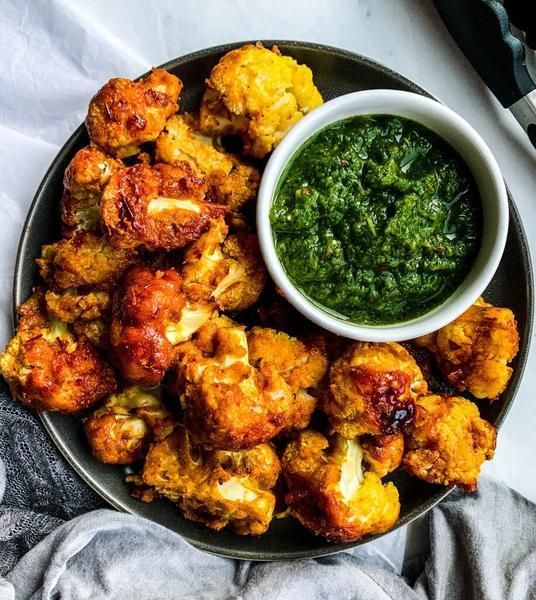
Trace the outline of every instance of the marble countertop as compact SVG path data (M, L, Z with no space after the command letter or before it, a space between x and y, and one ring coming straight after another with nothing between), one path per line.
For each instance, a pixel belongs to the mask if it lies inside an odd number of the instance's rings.
M117 1L102 0L48 1L47 13L31 10L28 2L6 0L1 10L10 26L0 42L0 48L13 59L0 64L1 95L0 128L4 142L0 147L3 183L0 193L0 217L3 221L1 244L4 259L0 271L0 343L4 343L10 331L10 295L12 267L22 223L35 188L60 145L83 119L89 97L111 76L135 76L148 68L188 52L222 43L250 39L293 39L317 42L345 48L376 59L416 81L456 111L478 130L497 158L521 214L532 252L536 254L536 152L511 115L500 106L472 69L447 32L429 0L277 0L260 2L207 0L200 2L165 0L150 4L143 0ZM536 502L536 479L532 475L532 460L536 452L536 414L532 395L536 386L536 351L534 347L516 401L500 433L495 459L483 470ZM44 54L39 50L40 36L47 35L54 44ZM41 98L40 110L33 110L35 93Z

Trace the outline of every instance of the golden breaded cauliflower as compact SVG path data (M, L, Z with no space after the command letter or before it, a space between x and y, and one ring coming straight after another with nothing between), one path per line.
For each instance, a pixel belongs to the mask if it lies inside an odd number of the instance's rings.
M42 292L38 291L18 308L19 321L15 337L11 339L0 358L0 372L6 380L14 397L24 404L40 410L56 411L66 413L74 413L90 407L103 397L113 392L116 386L114 371L101 357L90 342L83 337L76 339L69 331L66 324L58 321L49 321L46 314Z
M84 430L91 452L95 458L104 463L113 464L130 464L143 458L147 452L150 443L164 439L172 432L175 424L171 414L156 394L133 385L119 393L110 396L105 403L84 420Z
M247 335L250 363L255 366L259 366L262 361L272 364L287 383L293 390L315 388L320 382L326 373L328 365L324 337L318 336L303 341L273 329L260 327L253 327Z
M111 312L111 302L110 293L106 291L95 291L83 292L76 288L68 288L61 291L48 290L45 294L45 303L48 314L54 319L70 324L76 336L85 336L98 348L105 349L109 348L109 343Z
M264 288L266 277L266 271L260 253L256 236L245 231L227 237L228 229L223 219L219 219L212 224L209 230L196 241L189 246L185 254L181 272L184 279L184 289L186 294L192 301L215 302L221 311L233 311L242 310L249 307L257 301Z
M200 129L210 136L226 134L240 135L243 140L245 154L261 159L276 146L294 124L310 111L322 104L323 100L314 84L311 70L306 65L300 65L290 57L281 55L276 46L269 50L259 44L245 46L227 53L212 70L202 102L200 112Z
M187 115L175 115L168 120L164 129L156 141L156 159L161 162L172 164L184 161L191 165L198 176L205 179L208 186L209 194L215 202L228 206L230 210L238 210L256 197L260 179L260 174L258 169L246 163L237 157L221 151L214 147L212 138L201 134L195 119Z
M462 397L430 394L419 398L416 403L416 412L413 426L406 439L406 452L403 463L409 473L430 483L445 485L456 485L470 492L476 489L478 475L482 464L493 457L496 441L496 430L491 424L481 418L476 404Z
M72 329L77 336L84 336L88 339L98 348L104 350L108 350L110 346L110 316L86 321L82 320L75 321L72 325Z
M173 166L161 163L151 166L142 163L123 169L112 177L102 196L100 207L104 228L114 246L122 248L142 248L149 251L160 250L168 251L181 248L196 239L209 228L211 221L224 215L227 207L205 201L206 185L203 180L199 179L189 165L184 162Z
M86 121L86 125L91 141L105 152L121 158L138 154L140 144L156 140L168 118L178 110L178 99L183 86L181 80L163 69L153 69L150 75L144 80L137 82L121 78L112 79L105 84L92 99L89 105Z
M78 229L85 230L98 230L100 226L100 214L99 210L100 200L103 190L113 174L123 167L122 162L108 156L93 146L87 146L77 152L66 169L63 180L64 192L61 202L61 208L62 230L65 236Z
M320 336L313 337L305 342L273 329L258 327L254 327L247 334L249 353L249 360L252 365L258 368L262 365L269 365L279 373L295 394L297 399L293 422L289 429L305 429L309 424L313 413L317 406L317 398L309 393L310 388L316 388L326 373L328 365L324 338Z
M318 432L311 430L299 432L297 439L289 443L282 458L283 473L289 489L286 500L291 512L305 527L329 540L343 543L356 541L365 535L383 533L394 525L399 516L400 506L397 490L393 483L383 484L377 474L369 471L364 473L362 467L362 451L357 440L346 440L336 435L330 440Z
M453 322L435 332L414 340L417 345L429 349L433 354L447 382L460 392L468 391L477 398L495 399L504 391L512 373L512 369L508 365L515 357L519 348L519 336L515 317L510 309L495 307L480 300Z
M184 422L189 431L198 442L210 448L236 450L253 446L271 439L285 429L293 429L302 425L304 411L308 413L311 400L307 395L295 395L275 368L270 364L261 364L258 369L249 364L247 336L242 326L225 317L219 317L208 322L200 329L192 341L178 346L181 403L185 411Z
M402 433L395 433L397 434L372 436L370 435L362 436L359 440L363 454L363 460L371 471L375 472L381 479L399 467L402 462L404 451L404 437Z
M46 282L60 289L64 289L82 286L95 287L102 291L114 288L117 280L128 267L138 260L136 253L131 250L112 247L106 239L96 233L87 231L76 231L70 237L42 247L41 258L36 260L41 275Z
M214 307L210 305L190 305L181 290L182 278L173 268L160 270L148 265L138 265L128 270L114 293L110 342L113 354L124 377L130 381L147 385L154 385L160 382L174 360L174 346L189 339L194 332L214 315Z
M155 489L157 493L177 503L186 518L203 523L212 529L219 530L227 526L236 533L243 535L260 535L267 530L273 515L275 504L275 497L271 490L274 486L280 471L280 464L274 449L268 444L261 444L250 449L237 452L214 452L195 446L184 427L179 424L172 435L152 446L146 458L141 477L142 483Z
M396 433L405 430L411 424L414 411L414 402L417 396L427 391L427 385L416 362L406 349L397 343L371 343L357 342L348 348L344 355L333 363L330 369L328 390L324 397L322 407L329 419L333 429L344 437L350 439L363 434L379 435Z
M105 291L97 291L85 293L81 293L75 288L68 288L64 291L58 292L51 290L46 291L45 296L45 302L48 314L53 318L70 324L80 321L90 321L101 318L109 313L110 305L110 294Z

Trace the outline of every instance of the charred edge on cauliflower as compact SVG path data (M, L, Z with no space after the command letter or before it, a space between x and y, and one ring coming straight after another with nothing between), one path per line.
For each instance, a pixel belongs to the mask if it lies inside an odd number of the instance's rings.
M413 418L415 397L427 391L427 385L416 362L406 349L395 343L363 343L359 342L352 345L343 356L334 362L330 368L329 387L323 399L323 409L330 420L333 429L348 439L364 434L381 435L402 432L410 426Z
M86 126L92 142L107 153L121 158L138 154L140 144L155 140L165 126L166 120L178 110L178 99L183 86L179 78L161 69L153 69L150 75L144 80L137 82L120 78L112 79L102 87L90 102L86 122Z
M209 228L211 221L224 215L227 207L206 201L206 185L203 180L199 179L187 163L172 165L160 163L152 166L139 164L122 170L112 177L102 196L101 203L101 215L105 230L114 246L124 248L143 248L150 251L159 250L168 251L181 248L200 237Z

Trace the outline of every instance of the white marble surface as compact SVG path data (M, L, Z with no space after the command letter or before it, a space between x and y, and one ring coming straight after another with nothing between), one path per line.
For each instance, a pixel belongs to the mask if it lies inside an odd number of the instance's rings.
M37 185L58 148L83 118L89 98L107 78L114 76L135 76L148 68L185 53L220 43L250 39L295 39L324 43L356 51L387 64L431 91L464 117L480 132L495 154L520 211L533 251L536 255L536 153L512 117L492 97L448 35L429 0L267 0L256 2L249 0L181 0L162 0L152 3L141 0L41 0L32 3L19 0L4 0L0 8L0 50L4 58L0 63L0 161L2 184L0 191L1 250L3 257L0 267L0 344L6 340L10 329L10 287L16 247L26 210ZM536 384L536 347L531 356L517 399L500 434L496 457L484 470L536 502L536 479L533 474L533 458L536 453L536 420L533 395ZM43 52L44 41L53 41Z

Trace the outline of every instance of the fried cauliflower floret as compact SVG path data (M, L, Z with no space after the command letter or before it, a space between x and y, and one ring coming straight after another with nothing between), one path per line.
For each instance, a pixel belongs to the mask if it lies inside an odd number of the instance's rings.
M310 413L311 398L306 394L296 396L272 364L261 364L258 369L249 364L247 337L243 327L223 316L210 321L202 327L190 342L178 346L180 386L185 425L196 441L210 448L237 450L253 446L271 439L284 430L303 427L304 413Z
M265 285L266 273L255 235L244 232L226 237L228 230L223 218L213 222L209 230L195 242L190 245L185 254L181 272L184 279L184 287L186 295L195 301L214 302L221 311L234 311L246 309L257 301Z
M213 69L208 80L200 111L200 126L202 131L209 135L233 134L242 136L245 153L261 159L277 145L293 125L309 112L323 103L322 97L314 84L311 70L306 65L300 65L290 57L281 55L276 46L270 50L259 44L245 46L227 53Z
M318 336L305 342L273 329L259 327L255 327L247 333L249 353L249 361L253 366L270 365L278 372L296 395L294 419L290 429L305 429L309 424L313 413L317 406L317 399L307 391L317 386L325 375L328 365L324 339Z
M468 391L477 398L495 399L504 391L512 373L512 368L507 365L515 358L519 348L519 336L515 317L510 309L495 307L482 301L472 306L456 320L439 330L414 341L417 345L426 348L432 352L447 382L460 392Z
M233 155L225 153L214 147L212 138L204 135L199 131L198 124L195 119L187 115L175 115L168 120L164 129L156 141L156 160L173 165L184 160L193 168L197 175L205 179L207 183L210 195L217 203L226 205L231 210L238 210L256 197L260 179L259 170Z
M383 484L377 474L371 471L363 472L361 447L356 440L346 440L336 435L330 440L313 430L299 432L297 439L289 443L282 458L283 473L289 489L286 500L292 514L307 528L316 534L336 542L352 542L366 535L382 533L394 525L399 515L400 507L397 488L391 483Z
M127 271L114 295L113 301L111 331L110 341L113 354L124 377L130 381L147 385L154 385L160 382L166 372L170 367L174 358L174 346L189 339L194 332L213 316L214 310L213 306L189 305L181 289L182 281L180 275L173 269L159 270L147 265L138 265Z
M359 441L362 449L364 462L368 465L369 469L377 474L381 478L398 468L402 462L404 450L404 436L400 433L395 434L372 436L368 435L360 438Z
M262 362L268 362L272 364L294 391L316 387L325 375L328 365L324 339L319 335L307 341L303 341L273 329L260 327L253 327L247 334L250 362L253 366L257 366Z
M105 403L84 420L84 430L91 452L95 458L104 463L113 464L130 464L143 458L147 452L150 443L164 439L172 432L175 424L171 414L156 394L136 386L132 386L108 398Z
M55 243L43 246L41 257L35 261L39 267L40 274L46 282L61 289L83 286L93 287L105 290L113 288L117 280L127 267L137 261L136 253L127 249L115 248L104 238L96 233L85 231L76 231L72 236Z
M68 288L67 290L60 292L49 290L45 292L45 303L49 315L55 319L71 324L77 321L90 321L101 318L108 313L110 306L110 294L105 291L94 291L86 293L81 293L75 288Z
M120 158L138 154L140 144L155 140L163 129L167 119L178 110L178 99L183 86L179 78L161 69L153 69L150 75L144 80L137 82L121 78L112 79L105 84L92 99L89 105L86 121L86 125L91 141L105 152Z
M153 166L138 164L122 170L112 177L102 196L100 208L104 228L114 246L122 248L143 248L150 251L159 250L167 251L183 247L197 238L209 228L211 221L224 215L227 207L205 201L206 186L203 180L199 179L187 163L182 163L173 166L160 163Z
M259 247L256 234L243 231L227 237L224 242L222 251L229 268L226 276L218 285L213 294L221 311L236 311L248 308L258 300L264 288L266 280L266 271Z
M478 408L474 403L462 397L430 394L419 398L416 403L416 411L414 424L407 437L406 444L406 452L403 463L409 473L428 482L447 486L456 485L470 492L476 489L478 475L482 464L493 457L496 441L496 429L489 423L480 417Z
M214 530L220 530L227 526L236 533L243 535L260 535L267 530L273 515L275 504L275 497L271 490L275 484L280 471L280 465L276 453L268 443L238 452L214 452L195 446L185 428L178 424L173 434L152 446L146 458L141 477L143 484L156 488L157 493L175 502L183 512L186 518L203 523Z
M76 288L68 288L60 292L49 290L45 292L45 303L48 314L54 319L70 324L76 336L85 336L98 348L105 349L109 347L110 322L111 318L111 300L110 293L106 291L91 291L84 294Z
M48 321L41 292L37 292L18 308L19 322L15 337L11 339L0 358L0 372L6 380L14 397L24 404L40 410L56 411L66 413L73 413L90 407L103 397L115 390L116 384L113 370L100 356L91 343L83 337L76 339L69 331L66 324L59 321Z
M64 192L61 202L61 215L63 231L66 235L74 230L98 230L100 226L100 215L99 208L102 192L113 174L123 167L122 162L108 156L93 146L87 146L77 152L65 171L63 182L64 186Z
M403 431L411 424L414 411L414 401L418 395L426 392L427 385L416 362L406 349L397 343L371 343L357 342L346 351L343 356L334 362L330 369L328 390L324 397L322 408L329 418L333 429L345 438L351 439L358 435L369 434L376 435L391 434Z
M77 336L84 336L90 340L97 348L104 350L108 350L110 346L110 322L109 317L84 321L86 320L81 320L75 321L72 325L73 330Z

